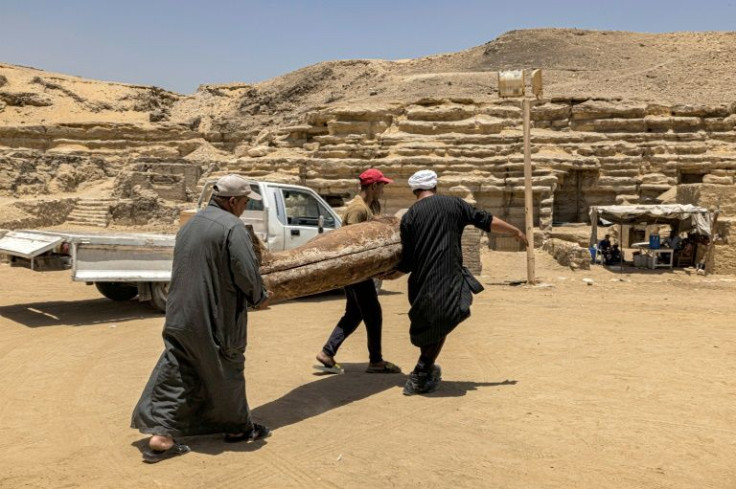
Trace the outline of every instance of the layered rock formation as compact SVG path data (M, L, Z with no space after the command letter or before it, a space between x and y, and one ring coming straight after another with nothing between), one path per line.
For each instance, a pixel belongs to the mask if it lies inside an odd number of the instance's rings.
M155 221L173 221L179 207L194 200L205 178L236 171L256 178L299 183L314 188L333 205L340 206L357 191L357 175L368 166L379 167L397 182L387 188L385 206L390 214L414 201L404 182L420 168L432 168L440 174L440 191L476 201L477 205L519 225L523 222L523 163L520 101L497 98L495 70L511 68L544 68L546 96L532 104L532 146L535 223L543 232L556 222L586 222L589 205L656 202L666 197L682 202L720 206L725 223L736 210L736 131L735 82L721 73L736 61L735 33L679 33L658 35L554 29L511 32L490 43L458 53L397 62L362 60L322 63L258 84L202 85L195 94L184 96L153 87L97 82L8 65L0 65L0 197L81 192L92 182L115 180L111 195L93 196L116 199L111 209L113 224L140 225Z

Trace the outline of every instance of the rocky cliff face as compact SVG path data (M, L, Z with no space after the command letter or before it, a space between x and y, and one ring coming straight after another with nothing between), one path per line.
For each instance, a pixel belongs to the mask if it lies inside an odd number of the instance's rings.
M736 167L736 81L722 74L736 63L736 33L677 33L660 35L551 29L511 32L487 44L458 53L401 61L358 60L320 63L260 84L203 85L188 97L157 88L93 81L9 65L0 65L0 197L82 192L92 182L115 180L111 196L126 209L111 212L139 224L146 219L129 217L130 201L146 196L145 210L158 218L176 213L151 209L152 194L163 207L193 201L204 178L232 171L262 178L310 185L336 206L357 192L356 177L366 167L377 166L398 182L386 189L386 206L389 212L408 206L413 198L404 183L416 169L431 168L441 174L441 191L476 200L477 204L519 225L523 220L522 136L520 102L498 99L495 74L498 69L543 68L546 95L533 103L532 155L534 167L535 224L545 230L554 222L586 222L588 205L656 202L665 191L691 201L734 209Z
M335 198L348 197L355 189L355 176L367 166L377 166L398 182L386 188L387 206L390 211L409 205L413 199L404 182L416 169L433 168L441 175L440 184L442 191L473 199L481 206L508 220L523 223L523 184L522 123L519 102L513 100L484 103L466 99L425 99L402 105L330 108L307 113L301 125L274 128L246 155L229 162L226 170L242 172L260 178L285 178L316 188L321 194ZM544 228L556 222L586 222L589 205L656 202L661 194L682 184L697 184L721 188L724 195L733 190L736 168L735 104L699 105L644 103L559 97L535 102L531 113L534 124L532 135L533 182L536 225Z

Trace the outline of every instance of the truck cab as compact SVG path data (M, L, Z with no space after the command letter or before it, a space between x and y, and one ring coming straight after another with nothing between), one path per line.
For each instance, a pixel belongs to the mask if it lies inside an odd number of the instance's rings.
M250 200L246 209L241 218L244 223L252 226L255 233L266 245L270 251L282 251L300 246L318 234L341 227L341 219L315 191L307 187L269 182L253 182L252 190L262 196L262 200ZM206 181L195 209L182 212L180 224L185 222L200 209L209 204L216 179Z

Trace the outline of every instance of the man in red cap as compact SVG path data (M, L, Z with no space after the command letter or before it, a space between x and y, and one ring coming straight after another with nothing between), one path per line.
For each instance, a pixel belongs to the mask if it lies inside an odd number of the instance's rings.
M383 359L381 343L382 323L382 311L375 285L372 279L344 287L347 301L345 312L322 349L316 357L320 364L315 367L329 373L342 373L343 369L334 359L339 348L346 338L356 330L361 321L365 323L368 341L369 363L366 373L401 373L401 368ZM385 185L394 181L386 178L379 169L368 169L359 176L361 189L358 195L348 204L342 219L342 225L346 226L370 220L375 215L380 213L380 201Z

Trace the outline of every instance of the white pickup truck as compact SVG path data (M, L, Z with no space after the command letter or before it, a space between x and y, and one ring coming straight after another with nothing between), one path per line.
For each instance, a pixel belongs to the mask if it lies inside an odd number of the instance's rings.
M38 271L72 269L72 280L93 284L107 298L118 301L130 300L137 296L140 301L149 301L157 310L164 311L171 277L172 259L175 235L142 233L85 233L27 230L9 232L0 239L0 255L7 255L13 266L25 266ZM255 182L252 189L264 197L261 201L251 200L241 219L252 226L257 236L274 252L300 246L321 232L333 230L341 226L341 219L318 194L308 187L270 182ZM206 182L195 210L183 211L180 222L184 222L209 202L215 180Z

